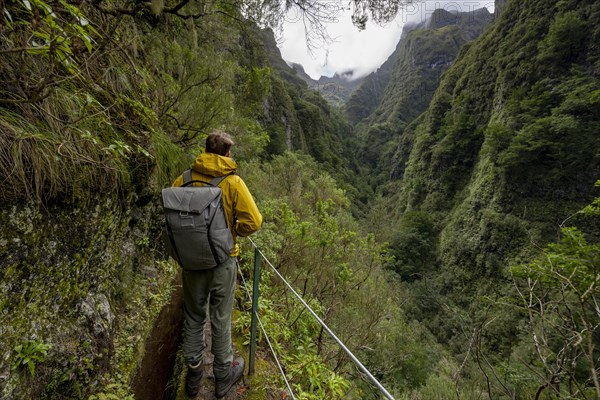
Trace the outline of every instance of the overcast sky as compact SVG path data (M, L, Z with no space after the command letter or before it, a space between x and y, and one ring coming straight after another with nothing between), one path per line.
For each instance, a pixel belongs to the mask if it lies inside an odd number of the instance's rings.
M304 35L304 25L300 22L292 23L286 22L279 47L284 60L303 65L306 73L314 79L318 79L321 75L332 76L336 72L340 73L350 70L355 70L355 77L363 76L377 69L390 55L394 50L399 40L404 24L421 22L431 16L435 9L444 8L449 11L457 11L466 12L485 7L492 13L494 9L494 0L474 1L425 0L407 5L398 15L395 20L383 27L368 22L366 30L360 31L351 23L351 10L340 17L337 23L328 24L329 35L335 40L332 44L314 49L312 56L308 51Z

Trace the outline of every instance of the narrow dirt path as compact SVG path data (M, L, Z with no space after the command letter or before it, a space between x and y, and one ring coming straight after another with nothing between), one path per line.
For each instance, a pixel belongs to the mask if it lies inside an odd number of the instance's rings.
M167 387L174 370L182 370L178 368L174 368L178 357L178 351L180 350L183 320L183 297L181 285L178 284L170 299L161 312L145 344L145 355L132 384L136 400L189 400L185 393L185 375L188 368L182 367L183 371L179 377L173 377L177 387ZM203 363L204 374L199 393L193 400L216 400L215 391L215 383L212 365L214 357L211 351L211 334L210 319L208 318L205 328L206 347ZM247 400L247 368L248 359L247 355L236 352L235 356L242 355L246 362L246 369L243 378L221 400Z

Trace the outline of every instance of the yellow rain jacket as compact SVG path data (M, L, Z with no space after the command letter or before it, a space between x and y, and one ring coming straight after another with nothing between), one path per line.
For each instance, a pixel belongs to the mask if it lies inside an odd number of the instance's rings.
M236 240L237 236L245 237L255 232L261 227L262 221L262 217L253 199L251 194L244 181L238 175L232 175L224 179L219 185L222 191L222 197L225 209L227 215L228 225L231 229L234 241L234 248L230 256L237 256L239 253L239 247ZM212 153L202 153L197 157L192 166L192 180L198 180L208 182L213 178L235 173L237 169L237 163L231 158ZM172 186L182 186L184 182L182 174L174 181ZM192 186L205 186L201 183L193 183Z

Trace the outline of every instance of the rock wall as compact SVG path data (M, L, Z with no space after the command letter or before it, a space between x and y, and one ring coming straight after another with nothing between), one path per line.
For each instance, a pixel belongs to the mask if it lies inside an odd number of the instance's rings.
M4 206L0 209L0 318L0 399L88 398L110 384L118 396L129 393L129 380L134 376L144 352L144 341L157 315L169 298L177 267L164 258L160 236L161 216L158 199L150 198L143 200L136 198L118 199L110 196L98 196L85 205L73 207L69 204L42 205L33 203Z

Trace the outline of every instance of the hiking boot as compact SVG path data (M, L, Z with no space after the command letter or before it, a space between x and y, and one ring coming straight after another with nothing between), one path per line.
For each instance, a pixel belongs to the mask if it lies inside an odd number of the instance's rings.
M234 384L238 382L243 375L245 363L243 357L238 357L231 363L231 370L227 378L219 379L215 379L215 394L217 398L221 398L227 394Z
M202 360L196 366L188 365L188 368L186 378L186 386L185 386L187 397L194 398L198 394L200 385L203 375Z

